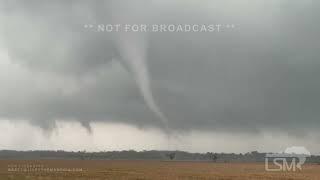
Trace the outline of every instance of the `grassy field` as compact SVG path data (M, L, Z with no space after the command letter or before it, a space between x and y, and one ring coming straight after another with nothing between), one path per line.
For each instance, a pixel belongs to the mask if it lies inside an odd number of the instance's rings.
M140 180L147 179L198 180L230 180L234 179L239 180L245 179L256 180L270 179L287 180L320 180L320 165L314 165L308 164L304 165L303 170L295 172L266 172L263 163L221 163L199 162L155 161L129 161L79 160L52 160L26 161L0 160L0 180L10 179L19 180L30 179L49 180L53 179L64 180L74 179L81 180L100 180L135 179ZM27 168L29 172L23 172L23 168ZM10 173L8 170L8 165L10 169ZM21 168L19 169L11 169L13 168ZM40 170L36 171L38 167Z

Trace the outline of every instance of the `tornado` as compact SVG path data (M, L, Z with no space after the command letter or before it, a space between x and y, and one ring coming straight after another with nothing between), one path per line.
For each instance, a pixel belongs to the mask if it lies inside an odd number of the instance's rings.
M169 135L169 121L156 103L154 99L151 87L150 76L148 70L146 58L147 58L147 32L130 32L120 31L114 33L113 40L116 46L120 63L132 74L142 96L147 106L161 121L164 127L166 134ZM146 5L144 1L139 3L130 1L124 3L117 1L112 1L111 5L112 9L110 9L113 24L136 24L132 22L146 22L152 16L149 11L149 13L143 13L148 9L143 9L139 8ZM135 8L126 9L125 14L123 11L123 7L135 7L139 9L139 11L134 10Z
M126 69L132 73L135 80L138 86L144 101L148 107L161 121L164 126L166 133L170 132L169 131L168 119L166 117L155 102L151 88L150 80L150 76L148 70L146 60L146 53L147 45L146 47L147 40L146 36L138 33L120 33L115 39L116 45L121 57L121 62L125 65Z

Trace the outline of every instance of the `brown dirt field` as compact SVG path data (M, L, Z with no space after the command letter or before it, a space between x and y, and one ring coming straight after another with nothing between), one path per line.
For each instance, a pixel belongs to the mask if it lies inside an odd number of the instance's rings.
M314 165L308 164L304 165L302 171L290 172L266 172L263 163L219 163L201 162L155 161L125 161L87 160L38 160L28 161L0 160L0 180L10 179L15 180L33 179L38 180L49 180L53 179L62 180L69 180L73 179L80 180L137 180L152 179L187 180L257 180L320 180L320 165ZM20 167L24 168L28 165L35 166L35 168L66 168L70 170L73 168L82 168L82 172L62 172L62 169L57 172L51 172L47 170L43 170L40 172L35 172L34 168L31 172L9 172L7 167Z

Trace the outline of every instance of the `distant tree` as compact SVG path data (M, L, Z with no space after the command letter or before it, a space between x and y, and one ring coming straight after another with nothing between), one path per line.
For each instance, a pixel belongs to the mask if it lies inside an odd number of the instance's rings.
M218 158L217 154L214 154L212 158L214 162L216 162Z
M171 160L175 159L176 153L174 152L170 152L172 153L167 153L167 157Z
M210 160L213 160L211 161L216 162L218 158L218 157L216 153L208 152L207 153L208 157L209 155Z
M79 155L81 160L85 160L86 158L86 151L85 150L83 151L78 151Z
M258 155L260 153L257 151L251 151L251 155Z

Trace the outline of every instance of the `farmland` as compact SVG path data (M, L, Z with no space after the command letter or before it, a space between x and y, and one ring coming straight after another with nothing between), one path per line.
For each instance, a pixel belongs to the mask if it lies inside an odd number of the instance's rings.
M290 172L269 172L265 171L264 163L224 163L202 162L176 161L172 161L140 160L67 160L0 160L0 179L9 179L16 180L33 179L52 180L50 179L65 180L70 180L74 179L83 180L98 180L137 179L141 180L146 179L163 179L210 180L214 180L218 179L225 180L243 180L247 179L256 180L267 180L271 179L286 180L300 180L304 179L311 180L316 180L320 179L320 165L312 164L305 164L302 171ZM21 168L19 169L13 169L11 168Z

